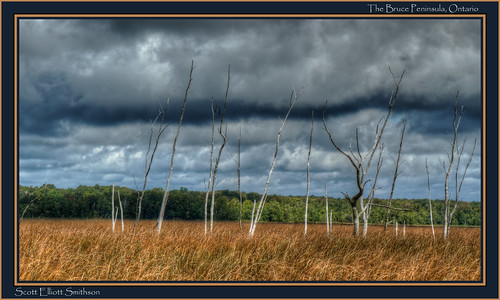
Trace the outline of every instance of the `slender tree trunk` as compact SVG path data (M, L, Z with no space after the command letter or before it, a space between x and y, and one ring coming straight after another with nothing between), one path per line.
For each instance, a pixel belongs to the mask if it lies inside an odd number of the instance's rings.
M328 198L327 187L327 183L325 183L325 193L326 211L326 227L327 235L330 235L330 224L329 213Z
M426 157L425 164L427 174L428 192L429 207L430 215L430 219L432 231L433 238L435 241L435 232L433 222L433 215L432 210L431 195L430 178L427 161L427 159Z
M208 202L210 191L211 184L212 180L213 166L213 157L214 143L215 115L215 110L213 104L213 98L211 98L211 109L212 113L211 132L211 136L210 157L210 168L208 181L206 193L205 197L204 214L205 219L204 220L204 231L206 235L208 231Z
M310 167L310 159L312 143L312 137L314 125L314 111L312 111L312 124L311 129L309 146L307 162L307 181L306 194L305 215L305 222L304 235L308 234L307 233L307 228L308 208L309 195L310 181L310 175L309 171Z
M121 219L121 223L122 233L124 230L124 220L123 211L123 207L119 191L118 189L117 193L120 207Z
M405 220L404 218L403 227L403 237L405 237L406 231Z
M223 141L219 150L215 165L213 170L212 181L212 187L211 191L212 195L211 203L210 226L210 232L214 231L213 230L214 213L215 199L215 193L216 179L218 168L219 163L221 158L222 152L226 143L226 139L227 129L223 132L223 121L227 106L228 100L228 95L230 83L230 64L228 68L227 87L226 85L225 101L223 111L220 117L220 123L218 131L223 140Z
M386 215L385 222L384 231L387 231L387 226L389 222L389 216L392 204L393 195L396 182L397 178L400 173L399 174L399 170L401 159L401 151L407 122L406 119L403 119L403 128L401 132L401 136L399 146L398 154L393 178L390 195L388 203L388 207L386 211Z
M253 204L252 213L251 218L250 229L253 228L254 224L254 219L255 221L254 215L255 217L256 203L256 199L254 199Z
M295 104L299 99L303 91L303 88L300 93L296 94L295 89L292 93L290 99L290 105L287 114L282 122L277 134L275 150L274 156L268 176L266 182L265 187L257 208L249 230L249 237L253 237L257 224L261 217L265 202L267 198L267 193L270 181L277 159L279 148L279 142L281 133L285 126L287 120Z
M112 215L111 213L112 219L112 230L114 233L115 229L115 211L114 207L115 209L114 200L114 182L112 185L112 199L111 203L112 207Z
M162 222L163 222L165 210L168 201L169 195L169 186L174 165L174 161L176 146L177 141L179 136L183 118L186 106L188 95L191 84L192 78L192 74L194 67L194 62L192 61L190 69L189 78L188 84L185 92L183 105L179 121L176 135L174 139L170 165L170 169L162 202L159 216L157 222L157 230L158 234L161 233Z
M239 128L238 141L238 155L237 164L238 168L237 169L238 183L239 203L239 226L240 232L242 229L242 197L240 180L241 176L240 177L241 163L241 153L240 149L241 141L241 127Z
M454 163L456 147L456 143L458 132L459 127L464 109L462 105L459 114L458 109L458 102L459 92L457 92L454 105L453 128L453 136L451 144L451 150L448 156L448 167L444 162L442 163L445 174L445 180L444 187L445 191L444 216L444 224L443 237L445 241L449 234L449 224L451 224L450 210L449 187L449 177Z
M333 209L330 209L330 218L329 216L330 222L330 234L333 234Z
M145 172L143 186L142 191L138 196L136 216L136 220L134 225L133 232L135 233L137 226L141 216L142 210L142 203L145 193L149 174L153 161L161 136L165 130L169 126L164 124L166 114L166 110L169 104L169 100L168 98L164 109L160 104L160 111L155 120L151 122L151 127L149 141L145 159ZM155 125L161 115L161 119L160 124L158 129L154 146L150 157L149 153L151 150L152 141L154 130Z

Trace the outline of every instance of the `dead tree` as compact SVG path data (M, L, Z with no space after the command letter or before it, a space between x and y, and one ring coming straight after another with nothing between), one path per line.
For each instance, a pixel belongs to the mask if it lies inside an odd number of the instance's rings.
M395 168L391 189L390 196L387 205L388 206L386 212L384 228L384 231L387 231L387 227L389 223L389 217L391 210L392 206L392 202L394 191L395 186L397 178L400 173L399 170L401 163L401 153L406 126L407 122L405 118L403 121L403 127L401 131L401 135L400 140L398 153L397 158L395 162Z
M111 202L112 210L111 214L112 220L112 230L114 233L115 229L115 213L114 196L114 182L112 185L112 197Z
M287 120L294 106L300 97L303 92L304 88L298 93L294 90L293 90L290 97L290 103L289 108L285 117L281 122L281 125L277 133L275 151L273 159L270 170L268 174L263 194L262 194L258 205L256 209L256 203L254 200L254 207L252 211L252 216L251 223L249 231L249 238L253 237L257 224L260 220L262 213L268 194L268 189L271 177L276 163L279 150L279 142L281 133L285 126Z
M168 109L169 100L168 98L164 109L160 104L160 110L154 121L150 121L151 125L148 147L145 158L145 172L143 186L142 190L138 195L136 214L136 220L134 226L133 232L135 233L137 226L141 216L142 208L142 202L145 194L147 183L148 177L153 161L161 136L165 130L169 125L164 124L166 113L167 107ZM151 149L156 122L160 119L159 125L156 134L155 143L151 151Z
M379 152L379 155L377 163L376 172L372 186L367 198L367 203L363 206L361 207L363 214L362 212L363 222L363 237L366 237L368 228L368 222L371 212L373 204L378 178L381 168L383 164L383 158L382 156L384 148L384 144L381 144Z
M241 175L240 177L241 171L241 153L240 149L241 143L241 127L239 127L238 134L238 147L237 166L238 185L239 201L239 227L241 231L242 229L242 202L243 204L241 189Z
M431 197L430 178L427 161L427 159L426 157L425 164L427 175L428 193L429 207L430 215L430 219L432 231L433 238L435 241L435 232L433 222L433 217L432 208Z
M213 230L214 213L215 201L215 193L216 179L218 168L219 163L221 158L222 152L226 143L227 126L223 132L223 123L224 115L226 111L228 100L228 95L230 83L230 64L228 70L227 83L225 97L225 101L222 113L220 115L220 120L218 132L222 139L222 143L220 147L213 171L212 178L211 196L212 196L211 202L210 223L210 232L214 231Z
M354 226L353 233L355 236L359 236L359 219L367 207L364 202L363 196L366 184L365 177L369 169L376 151L380 143L388 120L391 114L393 106L397 99L401 82L403 78L405 71L403 71L398 81L390 69L389 69L393 77L395 85L395 88L389 100L388 113L378 121L375 132L375 137L373 145L366 153L361 154L360 150L358 129L356 129L356 141L357 153L354 153L351 146L349 146L349 152L343 151L335 141L331 132L326 123L326 114L327 102L323 112L323 124L331 142L335 149L348 159L356 173L356 183L357 191L355 195L351 197L348 193L343 193L345 198L351 205ZM383 120L383 124L380 128L380 124ZM357 210L359 205L361 211Z
M310 135L308 152L306 173L307 179L306 193L305 214L305 222L304 235L308 234L307 233L307 229L308 209L309 192L310 184L310 176L309 172L310 166L310 159L312 143L312 137L314 125L314 111L312 111L312 115L311 122L312 122Z
M327 187L327 183L325 183L325 193L326 211L326 228L327 234L329 237L331 229L330 227L331 217L329 220L329 213L328 198Z
M463 173L460 185L458 185L458 177L460 161L465 144L465 139L461 147L457 147L457 141L458 131L463 114L464 108L462 105L459 112L458 107L458 103L459 93L458 91L455 98L453 120L452 124L453 126L453 135L452 137L450 153L448 153L448 164L443 161L442 166L445 173L445 178L444 187L445 191L444 212L444 224L443 237L445 241L448 237L453 215L457 206L462 185L464 179L475 150L476 141L475 140L473 149ZM452 202L449 195L449 178L453 167L455 163L455 158L457 155L457 162L455 166L455 186L456 192L455 197L455 201Z
M121 223L122 233L124 230L124 222L123 207L122 202L120 196L119 189L117 192L120 207L121 219Z
M209 197L212 178L213 166L213 160L214 140L214 136L215 122L214 124L215 116L215 111L213 103L213 98L211 98L211 110L212 114L211 129L211 136L210 157L210 168L208 181L206 193L205 198L204 214L205 218L204 226L205 234L207 234L208 230L208 199Z
M192 61L189 74L189 78L187 87L185 91L184 100L182 109L175 138L173 143L172 150L170 165L170 169L162 201L159 216L157 222L157 233L161 233L162 222L163 222L165 210L168 201L169 195L169 186L174 165L174 159L175 155L176 145L179 135L182 123L187 101L192 79L192 74L194 67L194 62Z
M459 150L458 152L457 159L457 163L455 171L455 200L448 219L448 234L450 229L453 214L455 213L458 203L460 196L462 186L469 166L472 160L475 151L476 143L476 138L474 141L473 148L466 165L464 170L459 185L458 183L459 171L461 158L465 147L466 139L464 139L462 146Z

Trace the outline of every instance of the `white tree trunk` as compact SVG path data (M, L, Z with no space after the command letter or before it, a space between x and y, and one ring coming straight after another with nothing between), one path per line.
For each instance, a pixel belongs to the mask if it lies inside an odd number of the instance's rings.
M207 224L208 226L208 202L210 191L211 184L212 180L213 170L213 158L214 142L215 116L215 112L213 104L213 98L211 98L211 109L212 113L211 132L211 136L210 157L210 166L209 175L206 193L205 197L204 214L205 219L204 220L204 231L206 235L208 231Z
M223 141L219 149L218 156L215 163L212 176L212 187L211 191L212 195L211 203L210 226L210 232L214 231L213 230L214 215L215 197L216 175L217 177L218 166L221 158L222 152L226 143L227 126L225 132L223 132L223 119L226 111L228 100L228 94L230 83L230 64L228 70L227 83L225 97L225 101L223 111L220 117L220 123L218 131L223 140Z
M328 200L327 187L327 183L325 183L325 192L326 210L326 227L327 235L330 235L330 222L329 213Z
M121 221L122 233L124 230L124 222L123 207L120 195L119 190L117 191L118 193L118 197L120 208L121 217Z
M112 214L111 212L112 220L112 230L114 233L115 229L115 211L114 207L115 209L114 202L114 182L112 185L112 204L111 202L112 208Z
M406 231L405 221L404 219L403 226L403 237L405 237Z
M165 108L160 106L160 111L155 120L151 122L151 126L148 147L145 157L145 172L143 186L141 194L138 190L137 208L136 215L136 220L134 225L133 232L135 233L137 226L141 216L142 208L142 203L145 193L149 174L159 142L161 136L165 130L169 126L164 124L166 113L169 103L169 99L167 99ZM154 146L150 157L149 154L151 150L152 140L156 122L157 122L160 116L162 116L158 129Z
M188 95L192 79L192 74L194 67L194 62L192 61L190 69L189 79L187 87L185 93L183 105L179 121L176 135L174 139L170 165L170 168L165 190L164 193L159 216L157 222L157 230L158 234L161 233L162 222L163 222L165 210L168 201L169 195L169 186L174 166L174 161L176 146L177 141L179 136L183 118L186 106Z
M427 174L428 192L429 208L430 214L430 218L431 226L432 230L433 240L435 240L435 232L433 222L433 217L432 208L431 197L430 178L427 161L427 159L426 157L425 164Z
M308 208L309 193L310 183L310 176L309 172L310 166L310 161L312 142L312 138L314 123L314 110L312 113L312 123L310 137L309 147L307 161L307 182L306 193L305 214L305 222L304 235L308 234L307 233L307 228Z
M303 91L303 89L297 94L294 89L291 95L290 100L290 104L289 109L284 119L281 123L281 125L278 131L276 141L275 151L272 163L266 182L265 187L258 206L252 221L251 226L249 230L249 237L253 237L255 232L256 226L261 217L265 202L267 198L267 194L269 185L271 178L277 159L279 148L279 142L281 133L285 126L287 120L295 104L299 99Z

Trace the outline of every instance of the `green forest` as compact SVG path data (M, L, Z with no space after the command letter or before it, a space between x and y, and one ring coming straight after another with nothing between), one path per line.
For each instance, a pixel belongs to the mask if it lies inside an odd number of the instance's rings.
M40 187L19 186L18 211L19 218L24 212L24 218L110 218L111 212L111 204L112 186L79 186L75 188L58 188L51 184L46 184ZM186 220L204 220L205 192L189 190L181 187L180 190L171 190L165 213L165 219ZM264 208L261 221L270 222L299 223L304 221L305 205L305 197L295 196L269 195ZM393 199L392 207L407 209L404 211L392 210L390 219L401 223L405 221L407 225L425 225L430 224L428 199ZM232 221L239 220L239 192L229 190L216 191L214 219ZM459 201L453 220L452 225L481 226L481 203ZM142 205L142 219L157 219L164 191L160 188L154 188L146 191ZM117 195L119 191L123 206L125 219L135 219L138 195L137 191L129 188L115 186L115 206L119 207ZM350 205L345 199L329 198L329 209L333 211L333 223L352 223L352 214ZM324 223L326 219L325 196L313 196L309 198L308 215L308 222ZM242 220L250 220L253 206L253 202L260 200L260 194L254 192L246 193L242 192ZM444 200L432 200L434 224L443 224ZM383 224L387 208L373 206L369 222L373 224ZM374 199L375 204L386 205L387 199Z

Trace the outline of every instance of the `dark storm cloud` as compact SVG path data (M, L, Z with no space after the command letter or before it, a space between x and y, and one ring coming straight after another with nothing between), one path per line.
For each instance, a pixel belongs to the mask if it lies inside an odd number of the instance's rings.
M165 170L169 169L169 158L192 60L195 66L182 130L179 138L172 186L203 190L208 171L210 136L210 97L220 108L223 104L229 63L231 67L229 102L225 118L228 129L228 138L221 162L219 188L235 189L235 162L238 128L242 128L242 190L261 192L271 163L280 122L287 110L291 91L306 87L281 136L282 145L270 193L301 194L310 125L311 110L315 110L315 128L311 161L313 193L321 194L327 180L335 197L353 186L349 162L333 148L323 129L321 114L327 99L327 123L341 147L346 150L359 127L361 149L367 149L372 143L377 120L385 114L395 84L389 66L397 79L405 69L399 97L385 133L387 162L396 152L403 117L408 119L408 130L404 153L411 179L422 186L426 184L422 162L428 156L433 178L440 178L441 167L439 161L446 158L455 94L460 90L460 101L466 108L459 133L470 141L479 136L481 120L481 54L481 26L479 20L439 19L154 19L113 18L115 19L20 20L20 99L20 184L38 184L56 180L64 186L113 182L134 188L134 177L140 179L150 126L149 120L155 117L160 103L170 98L167 116L168 129L162 138L150 180L150 186L164 186ZM480 159L476 155L470 170L472 183L463 190L470 196L478 198L477 182L480 175ZM399 195L406 197L421 197L417 187L402 187ZM388 164L381 172L390 179L392 165ZM216 148L221 143L216 133ZM470 142L465 150L470 152Z

